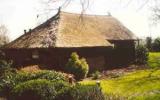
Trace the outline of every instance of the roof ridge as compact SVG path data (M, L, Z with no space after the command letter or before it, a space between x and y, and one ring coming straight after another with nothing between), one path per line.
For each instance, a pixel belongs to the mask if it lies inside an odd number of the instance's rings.
M80 14L87 16L97 16L101 17L99 16L106 17L114 17L111 15L100 15L96 14L98 15L94 14L90 14L82 13L77 13L64 11L59 11L62 13L72 14L77 15L82 15Z

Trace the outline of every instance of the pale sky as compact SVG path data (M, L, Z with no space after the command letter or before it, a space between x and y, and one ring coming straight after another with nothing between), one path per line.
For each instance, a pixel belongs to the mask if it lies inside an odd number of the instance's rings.
M152 25L152 20L150 20L151 14L151 7L155 4L151 1L151 2L142 7L140 6L143 5L143 0L132 0L129 4L127 3L131 0L90 0L90 4L86 12L87 14L106 15L110 12L112 16L116 18L121 22L134 33L135 33L135 35L139 37L143 37L150 36L150 32L152 37L155 37L160 36L160 27L155 25ZM0 24L5 24L9 30L9 37L13 40L23 34L23 30L25 29L30 30L28 29L33 28L55 14L55 12L54 11L49 14L44 13L43 11L46 5L42 5L42 2L40 3L41 0L0 0ZM81 7L78 1L80 0L73 0L68 6L62 9L64 11L78 13L80 13L81 9ZM37 20L37 14L39 14L39 18ZM50 8L54 7L56 5L52 5Z

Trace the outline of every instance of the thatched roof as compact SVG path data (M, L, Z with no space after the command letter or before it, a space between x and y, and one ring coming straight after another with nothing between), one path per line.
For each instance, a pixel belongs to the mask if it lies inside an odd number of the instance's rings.
M59 12L53 17L48 20L41 25L23 35L17 39L5 46L7 48L36 48L55 47L68 47L66 48L73 47L84 47L109 46L113 46L106 40L134 40L135 38L132 32L130 31L125 27L117 20L114 17L110 16L85 15L76 14L63 12Z

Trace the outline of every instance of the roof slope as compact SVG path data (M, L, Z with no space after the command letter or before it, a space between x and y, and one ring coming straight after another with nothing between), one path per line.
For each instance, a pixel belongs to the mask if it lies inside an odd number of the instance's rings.
M43 48L51 46L54 46L55 44L56 39L56 35L58 28L59 16L58 14L48 20L42 24L38 26L32 30L24 34L15 40L4 46L4 48Z
M61 12L60 15L60 20L59 25L56 44L57 47L80 47L97 46L109 46L111 45L106 39L103 35L103 34L100 33L98 27L97 29L97 24L95 22L97 21L94 17L90 16L91 17L85 16L87 15L82 16L78 14L74 14L63 12Z
M86 15L75 14L63 12L58 12L56 15L45 22L31 31L23 35L14 41L5 46L5 48L36 48L55 47L86 47L105 46L113 46L106 40L134 40L135 38L132 32L130 31L126 28L117 20L111 16L106 16Z

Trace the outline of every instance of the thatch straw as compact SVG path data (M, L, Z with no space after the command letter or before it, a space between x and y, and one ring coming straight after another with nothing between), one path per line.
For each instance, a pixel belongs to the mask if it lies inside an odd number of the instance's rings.
M5 46L7 48L37 48L56 47L87 47L106 46L113 46L106 40L132 40L136 39L132 32L130 31L125 27L117 20L114 17L110 16L85 15L81 16L80 14L75 14L63 12L59 12L57 15L51 18L41 25L29 32L23 35L19 38Z

